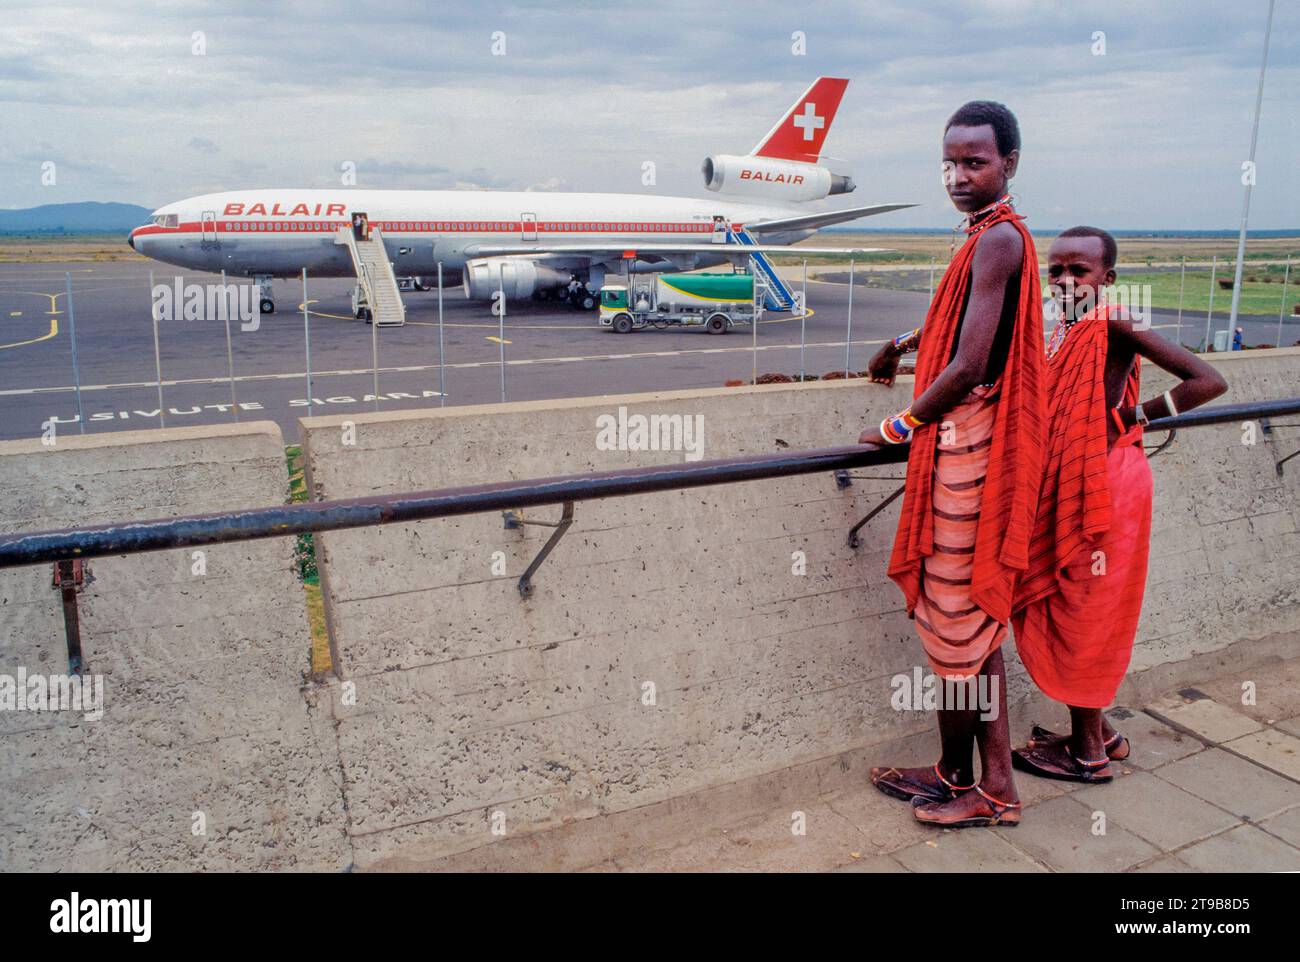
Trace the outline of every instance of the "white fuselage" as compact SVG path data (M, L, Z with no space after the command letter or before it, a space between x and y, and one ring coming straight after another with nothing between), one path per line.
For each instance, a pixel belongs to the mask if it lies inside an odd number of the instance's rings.
M734 225L791 215L789 206L627 194L339 189L335 190L286 190L262 189L202 195L162 207L154 215L155 222L131 232L132 248L154 259L185 268L247 276L297 277L304 268L311 277L355 276L347 247L334 243L339 229L350 227L353 212L364 212L380 231L397 276L432 276L440 263L446 272L458 273L479 247L521 244L621 245L632 251L640 244L709 243L718 214ZM575 255L569 265L564 255L543 255L547 264L581 269L604 260L615 264L620 256ZM672 260L678 269L724 262L706 255L686 255ZM813 234L812 229L764 235L767 243L791 243Z

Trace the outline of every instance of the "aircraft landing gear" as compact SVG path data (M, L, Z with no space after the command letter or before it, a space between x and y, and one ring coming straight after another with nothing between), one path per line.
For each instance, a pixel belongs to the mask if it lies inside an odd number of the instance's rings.
M259 309L261 314L273 314L275 310L272 283L273 278L269 275L255 275L254 281L259 287Z

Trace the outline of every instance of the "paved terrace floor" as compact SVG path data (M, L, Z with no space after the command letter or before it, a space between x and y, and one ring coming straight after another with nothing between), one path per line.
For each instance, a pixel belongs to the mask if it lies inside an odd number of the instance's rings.
M866 783L866 768L858 768L855 786L812 795L791 783L786 802L732 821L684 809L673 817L679 829L669 844L653 847L661 832L645 833L646 847L631 856L589 864L587 871L1042 872L1143 872L1300 871L1300 661L1296 659L1175 692L1139 710L1116 708L1108 712L1113 724L1132 739L1130 759L1112 765L1117 778L1107 785L1087 786L1016 774L1024 809L1021 824L1015 828L938 830L915 823L906 804L884 796ZM929 733L897 743L874 763L912 766L933 763L936 737ZM1057 728L1066 723L1064 712L1051 718L1012 718L1013 738L1020 744L1034 720ZM799 806L806 819L806 835L792 833L793 798L813 801ZM1243 704L1243 682L1257 685L1257 705ZM1105 814L1105 835L1091 832L1097 811Z

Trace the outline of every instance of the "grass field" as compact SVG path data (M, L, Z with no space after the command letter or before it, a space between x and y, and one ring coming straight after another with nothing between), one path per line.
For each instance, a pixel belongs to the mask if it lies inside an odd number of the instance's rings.
M1240 313L1276 317L1283 306L1283 267L1278 265L1254 266L1248 264L1244 270L1239 309ZM1177 309L1180 302L1180 271L1175 269L1160 272L1122 271L1118 279L1120 284L1152 286L1152 307ZM1187 270L1181 297L1183 311L1203 316L1210 307L1211 295L1211 272L1207 270ZM1229 316L1232 294L1231 289L1223 289L1217 281L1233 279L1231 267L1217 274L1213 289L1214 315ZM1292 313L1300 302L1300 262L1292 268L1290 283L1286 288L1286 314Z

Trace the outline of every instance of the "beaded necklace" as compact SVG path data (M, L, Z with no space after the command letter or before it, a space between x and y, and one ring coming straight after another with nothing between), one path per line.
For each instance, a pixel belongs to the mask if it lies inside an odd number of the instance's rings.
M968 215L954 227L950 243L950 257L955 253L958 231L964 230L968 236L972 236L987 227L992 219L992 214L999 208L1005 206L1013 209L1010 192L997 200L983 208Z

